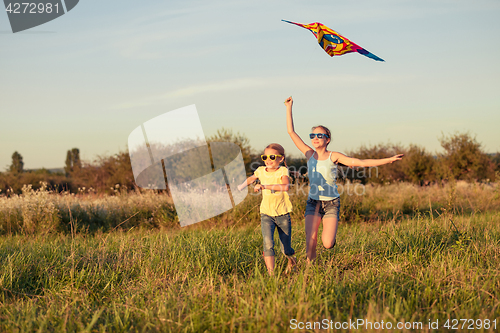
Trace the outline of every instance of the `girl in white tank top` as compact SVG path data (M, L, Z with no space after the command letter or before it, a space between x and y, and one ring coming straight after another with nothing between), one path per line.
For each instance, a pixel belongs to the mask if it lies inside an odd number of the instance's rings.
M313 155L308 159L307 164L309 179L309 184L310 188L308 197L315 200L321 200L325 201L332 200L340 196L337 189L336 179L337 177L337 165L331 161L331 151L329 157L325 160L317 160Z
M349 167L375 167L401 160L403 154L396 155L388 158L362 160L349 157L341 153L328 151L327 147L331 140L331 134L327 127L321 126L313 127L310 136L312 148L304 142L294 130L292 111L293 100L290 96L285 102L287 113L287 131L297 148L304 154L308 161L308 173L310 184L310 189L305 214L306 248L307 262L312 263L316 257L317 234L320 223L323 222L322 242L325 248L332 248L336 243L336 237L339 218L340 198L336 185L337 167L339 163Z

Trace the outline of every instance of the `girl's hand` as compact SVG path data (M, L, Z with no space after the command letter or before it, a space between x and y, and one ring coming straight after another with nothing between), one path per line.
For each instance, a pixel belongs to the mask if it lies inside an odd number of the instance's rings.
M291 107L293 104L293 100L291 96L287 98L284 103L287 107Z
M259 184L257 184L256 186L255 184L254 191L255 192L257 192L261 190L262 188L263 190L263 185Z
M405 154L397 154L399 155L394 155L394 156L389 158L390 162L388 163L392 163L396 161L401 160L404 155Z
M237 187L239 191L242 191L243 187L243 185L238 185L238 187Z

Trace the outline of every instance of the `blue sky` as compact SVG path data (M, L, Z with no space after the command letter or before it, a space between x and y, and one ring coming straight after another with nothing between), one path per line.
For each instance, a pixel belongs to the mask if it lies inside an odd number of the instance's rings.
M63 167L67 149L78 147L84 160L92 160L99 155L110 155L126 149L128 136L137 126L158 115L195 103L205 135L209 136L222 127L245 134L254 148L260 150L273 141L282 144L289 155L300 155L286 132L284 99L292 94L294 101L294 115L297 132L305 139L312 125L323 124L332 130L333 142L329 149L345 152L366 145L389 142L422 145L431 152L441 151L438 139L443 134L470 131L488 152L500 151L500 44L500 2L495 0L463 1L459 0L407 1L231 1L106 1L82 0L72 11L49 23L15 34L11 32L6 13L0 13L0 171L10 165L12 152L17 151L24 157L25 168ZM355 53L331 58L317 44L312 34L305 29L285 23L281 19L304 23L321 22L387 61L382 64Z

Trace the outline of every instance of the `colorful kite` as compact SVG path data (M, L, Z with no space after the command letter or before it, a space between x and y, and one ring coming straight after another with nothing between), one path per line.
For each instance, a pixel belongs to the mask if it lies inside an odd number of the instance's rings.
M333 30L318 22L309 24L303 24L282 20L282 21L300 26L309 30L315 35L320 46L331 56L341 55L352 52L357 52L363 55L378 61L385 61L346 38Z

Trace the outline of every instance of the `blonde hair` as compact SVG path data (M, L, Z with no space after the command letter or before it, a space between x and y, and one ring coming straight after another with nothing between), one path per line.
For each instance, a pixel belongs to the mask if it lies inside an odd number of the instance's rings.
M283 160L285 167L289 168L288 167L286 163L285 151L283 147L280 144L276 143L271 143L264 149L271 149L276 150L279 154L283 156Z

